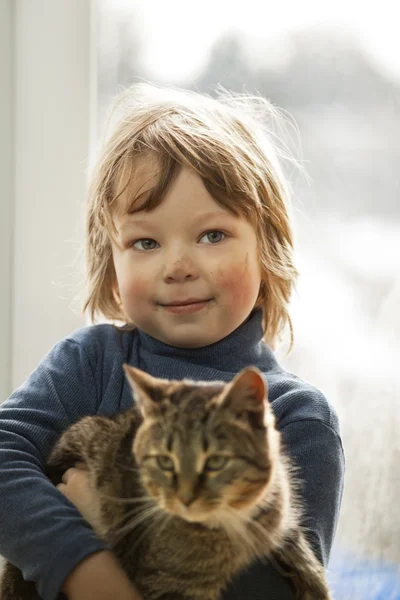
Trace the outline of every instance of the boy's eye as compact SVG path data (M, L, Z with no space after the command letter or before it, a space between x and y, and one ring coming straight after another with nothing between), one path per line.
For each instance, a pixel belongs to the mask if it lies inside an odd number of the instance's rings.
M135 249L141 251L145 251L152 250L159 246L158 242L151 238L144 238L137 240L131 244ZM200 240L201 242L204 238L206 243L211 244L215 244L221 242L227 235L221 231L217 230L213 230L205 233Z
M203 238L207 238L209 244L210 243L217 243L223 240L225 236L225 235L222 231L216 230L214 231L210 231L204 234L201 239L202 240Z
M154 249L157 242L154 240L150 238L144 238L138 240L132 244L133 247L138 250L150 250ZM142 247L138 247L139 243L140 244L144 245Z
M161 456L157 456L157 461L159 466L162 470L173 471L174 469L174 464L171 458L167 456L163 455L159 455Z
M230 458L222 455L215 455L208 458L208 459L205 464L204 469L204 470L208 471L219 470L223 468L225 466L229 459Z

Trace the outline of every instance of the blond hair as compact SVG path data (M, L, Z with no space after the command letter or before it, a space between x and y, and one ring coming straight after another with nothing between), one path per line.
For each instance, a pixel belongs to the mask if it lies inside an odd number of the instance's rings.
M273 346L285 326L289 326L291 344L294 338L288 307L297 272L293 262L293 239L288 209L289 190L278 157L282 152L272 132L267 129L265 117L279 119L278 111L264 98L247 94L235 94L219 88L216 98L190 91L140 82L123 91L116 99L111 116L117 120L106 140L93 172L88 196L87 213L87 298L83 309L88 309L93 322L99 314L109 319L130 322L115 294L116 277L112 258L113 214L116 202L128 187L141 158L155 157L159 166L157 182L140 205L140 210L151 210L161 203L179 169L183 166L189 167L200 176L207 190L215 200L226 209L249 220L253 224L259 243L259 253L262 272L262 281L255 307L264 307L264 338ZM138 193L131 198L127 211L144 195Z

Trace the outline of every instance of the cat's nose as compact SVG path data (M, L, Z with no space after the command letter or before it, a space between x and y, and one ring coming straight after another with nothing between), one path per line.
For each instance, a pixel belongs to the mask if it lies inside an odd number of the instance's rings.
M193 502L195 498L195 494L193 490L191 489L182 489L184 490L180 490L177 494L178 499L186 506L188 506Z

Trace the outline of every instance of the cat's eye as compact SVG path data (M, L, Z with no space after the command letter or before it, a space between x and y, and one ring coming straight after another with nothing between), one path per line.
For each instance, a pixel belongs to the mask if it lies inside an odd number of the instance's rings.
M159 455L161 456L157 456L157 461L159 466L162 470L173 471L174 471L174 464L172 460L172 459L167 456L163 455Z
M225 466L229 459L228 457L221 455L215 455L210 457L209 457L205 464L204 469L209 471L218 470L222 469Z

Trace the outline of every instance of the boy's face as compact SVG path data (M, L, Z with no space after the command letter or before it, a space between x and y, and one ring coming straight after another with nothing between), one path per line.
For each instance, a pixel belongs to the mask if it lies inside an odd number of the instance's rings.
M244 219L231 214L215 201L205 188L200 177L187 168L183 168L176 177L162 203L154 211L114 216L118 244L113 244L113 255L118 287L117 291L126 313L138 327L155 338L172 346L194 348L209 345L227 336L245 321L254 307L259 291L261 276L256 236L252 226ZM155 167L143 163L134 185L151 187ZM193 303L185 307L170 305L189 301Z

